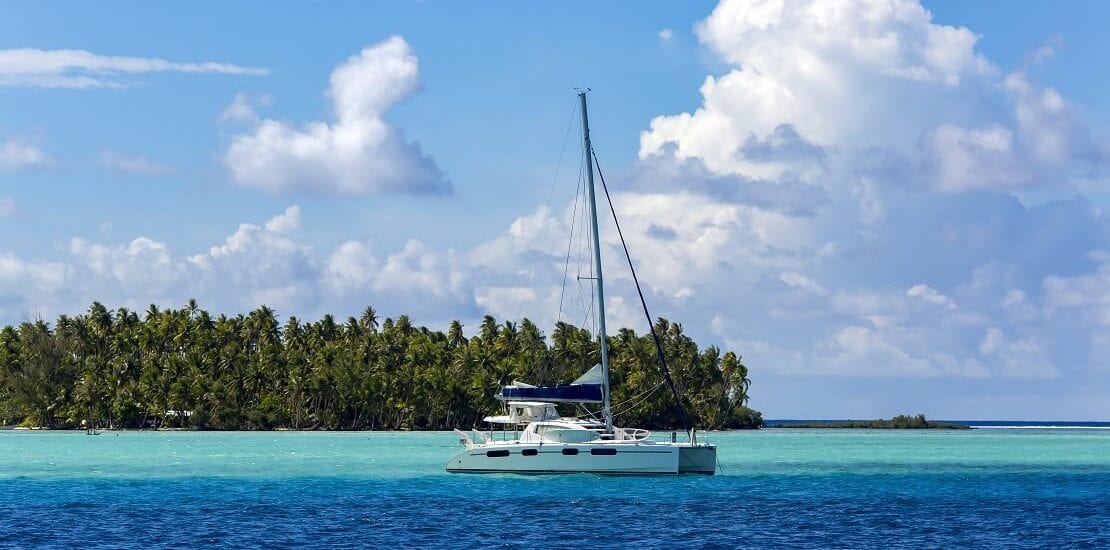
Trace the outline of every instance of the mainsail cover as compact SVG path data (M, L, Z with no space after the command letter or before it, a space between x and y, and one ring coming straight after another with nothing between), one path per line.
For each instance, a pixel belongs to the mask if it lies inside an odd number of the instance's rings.
M575 402L584 403L600 403L604 401L603 394L604 390L601 365L596 365L570 384L560 384L548 386L533 386L517 382L504 388L499 399L509 401Z

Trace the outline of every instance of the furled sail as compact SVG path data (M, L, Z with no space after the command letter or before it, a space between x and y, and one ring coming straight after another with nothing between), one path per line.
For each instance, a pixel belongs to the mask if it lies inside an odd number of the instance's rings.
M514 381L512 385L505 386L498 398L505 401L575 402L584 403L599 403L604 402L603 370L600 364L594 366L576 380L568 384L561 384L546 386L534 386Z

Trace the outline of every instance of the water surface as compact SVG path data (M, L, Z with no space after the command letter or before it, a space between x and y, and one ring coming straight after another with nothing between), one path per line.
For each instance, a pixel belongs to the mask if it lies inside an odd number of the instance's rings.
M0 431L0 545L12 547L227 546L421 546L570 547L590 545L672 548L676 546L905 547L1003 546L1008 547L1080 546L1110 547L1110 430L1083 429L928 431L794 429L712 434L719 449L721 475L669 477L446 475L442 466L458 447L451 433L147 432L108 432L91 437L79 432Z

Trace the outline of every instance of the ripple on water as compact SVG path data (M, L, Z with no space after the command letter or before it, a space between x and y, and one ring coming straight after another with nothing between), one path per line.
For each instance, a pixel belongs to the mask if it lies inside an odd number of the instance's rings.
M1049 546L1110 547L1110 434L1096 436L1043 433L1020 435L956 434L780 433L716 435L727 475L659 478L572 476L453 476L442 473L442 463L454 448L450 434L142 434L122 434L117 438L84 438L55 434L30 437L0 435L0 547L48 546L89 548L198 546L457 547L528 547L629 546L644 549L684 546L785 546L807 548L896 546L921 548L987 546L1038 548Z

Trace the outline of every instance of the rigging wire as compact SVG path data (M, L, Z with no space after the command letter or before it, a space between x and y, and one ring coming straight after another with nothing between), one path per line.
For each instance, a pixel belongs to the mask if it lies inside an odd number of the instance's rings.
M576 403L576 408L583 412L587 417L596 421L600 421L600 420L595 412L590 410L580 403Z
M561 168L562 163L565 157L565 151L573 125L574 116L577 112L578 108L576 102L572 102L572 108L569 115L565 134L556 168L547 197L544 212L544 216L539 230L526 249L527 250L533 250L545 232L551 216L551 202ZM522 293L518 301L514 319L519 317L524 304L524 296ZM535 279L536 262L531 262L531 267L528 278L530 282Z
M661 380L657 385L650 389L643 392L638 396L633 398L628 399L612 406L614 408L624 405L635 399L635 403L627 407L622 411L613 414L614 419L634 409L649 397L665 383Z
M582 188L581 184L583 167L579 166L578 180L571 222L569 226L569 235L562 283L560 290L559 307L558 311L557 322L562 321L564 298L567 280L569 272L569 266L573 243L574 230L578 211Z
M590 153L593 157L607 202L631 272L639 297L655 346L662 369L664 380L670 388L679 417L688 436L693 440L693 434L679 395L671 377L666 361L661 341L656 330L641 287L625 240L616 215L615 208L612 201L595 151L591 150Z
M580 292L584 292L587 298L583 324L592 334L599 334L599 326L593 310L597 305L597 297L594 280L597 278L596 267L593 261L594 244L592 230L592 226L584 216L582 222L582 252L580 256L580 264L586 264L586 277L579 277L579 286ZM584 189L588 183L584 180L583 185ZM583 284L582 280L589 281Z
M596 295L591 291L584 291L583 280L592 280L594 267L592 261L592 239L590 238L588 218L585 214L586 205L583 204L583 215L579 220L579 227L572 228L571 239L578 238L578 254L576 268L576 288L578 295L578 303L581 308L582 320L579 325L587 330L592 334L597 334L596 320L592 319L593 308ZM581 168L579 181L584 197L586 193L585 162ZM587 153L583 144L579 147L585 160ZM583 264L587 264L588 275L583 278ZM578 237L574 236L577 231Z
M642 396L654 391L665 383L661 381L653 387L647 390L646 390L635 396L624 400L620 402L612 404L611 407L614 408L621 406L630 402L638 399Z

